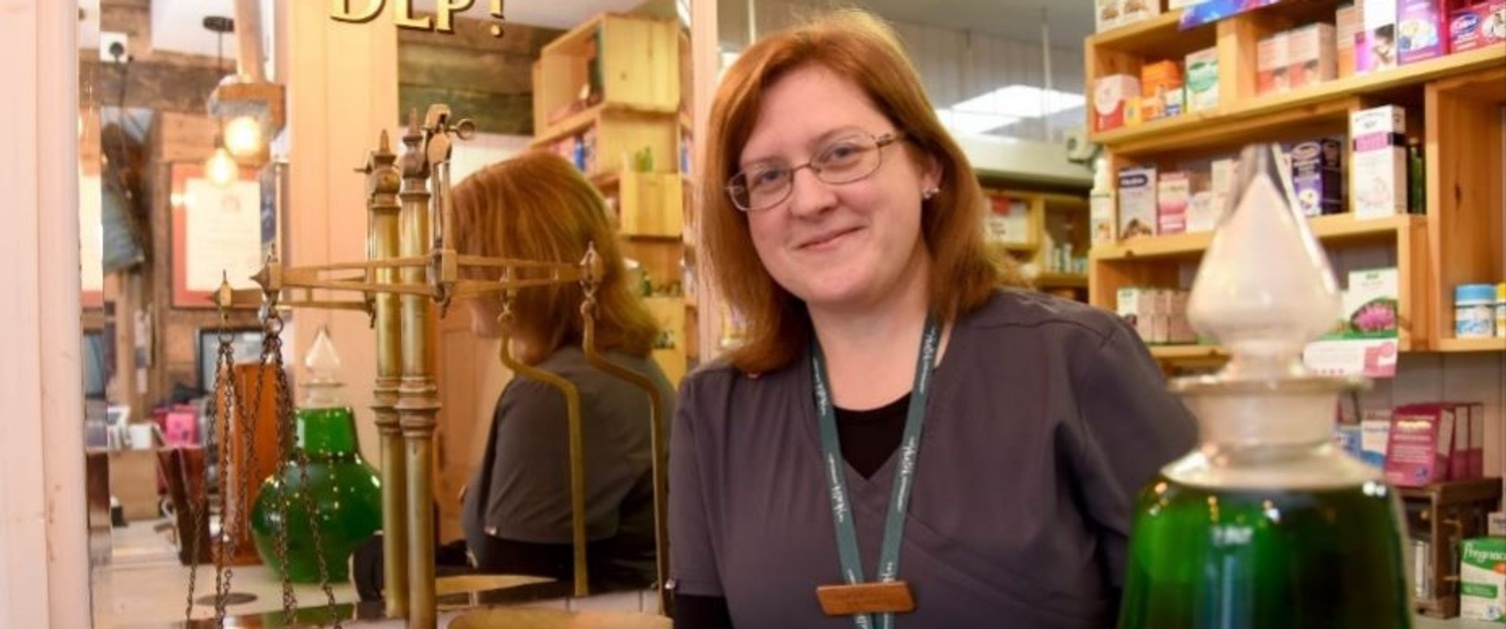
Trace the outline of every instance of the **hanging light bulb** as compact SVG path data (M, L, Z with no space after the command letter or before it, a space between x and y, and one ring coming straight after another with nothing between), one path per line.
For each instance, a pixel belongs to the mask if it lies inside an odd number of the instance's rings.
M204 167L205 175L210 182L218 186L228 186L238 180L238 165L221 138L216 138L216 149L206 161Z
M224 146L231 155L244 158L252 156L261 151L263 144L263 136L260 122L252 116L240 116L231 120L226 124L224 134Z

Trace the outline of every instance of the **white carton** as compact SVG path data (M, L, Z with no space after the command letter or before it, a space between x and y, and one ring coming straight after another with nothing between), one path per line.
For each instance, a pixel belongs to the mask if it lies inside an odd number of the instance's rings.
M1155 235L1157 223L1157 171L1155 167L1126 168L1119 172L1117 193L1118 201L1119 239L1123 240L1134 237Z
M1353 112L1350 118L1350 136L1353 148L1350 169L1350 188L1351 210L1357 219L1376 218L1403 214L1407 211L1405 113L1402 108L1395 106L1385 106Z

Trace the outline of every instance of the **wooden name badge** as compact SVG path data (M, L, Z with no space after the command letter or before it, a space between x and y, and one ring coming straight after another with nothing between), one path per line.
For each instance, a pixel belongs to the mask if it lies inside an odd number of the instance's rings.
M819 586L817 590L817 596L824 613L831 616L841 616L872 613L907 613L915 610L915 603L908 584L903 581Z

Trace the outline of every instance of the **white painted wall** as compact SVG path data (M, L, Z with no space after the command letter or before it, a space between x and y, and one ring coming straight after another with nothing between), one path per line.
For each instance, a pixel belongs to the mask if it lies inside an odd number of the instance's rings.
M0 627L89 627L88 571L84 501L79 304L77 181L77 8L73 3L26 0L0 0L0 58L8 59L7 97L0 101L0 188L7 194L6 227L0 235L0 347L5 347L5 359L0 362L0 400L4 400L4 436L0 440Z

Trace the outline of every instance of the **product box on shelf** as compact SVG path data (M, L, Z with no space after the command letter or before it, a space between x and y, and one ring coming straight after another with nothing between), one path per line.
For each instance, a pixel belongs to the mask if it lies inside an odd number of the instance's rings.
M1450 459L1456 422L1453 406L1434 404L1413 404L1393 408L1384 473L1386 482L1399 487L1419 487L1449 479Z
M1157 204L1157 213L1156 222L1158 235L1178 234L1186 231L1187 217L1191 196L1191 177L1187 171L1168 171L1159 174L1156 194Z
M1356 70L1356 39L1362 28L1362 18L1360 5L1352 4L1344 4L1337 9L1335 19L1335 46L1336 74L1338 78L1342 78L1355 75Z
M1119 289L1116 294L1116 312L1130 327L1134 328L1141 339L1145 343L1151 343L1153 336L1153 322L1155 311L1157 289L1142 287L1124 287Z
M1155 167L1123 168L1118 175L1118 204L1119 238L1123 240L1135 237L1156 235L1157 217L1156 187L1157 183L1157 171Z
M1118 0L1095 0L1094 4L1095 10L1095 32L1101 33L1114 28L1119 25L1120 10Z
M1212 47L1188 54L1185 59L1185 112L1209 111L1218 107L1218 74L1217 47Z
M1404 65L1441 56L1448 52L1447 47L1449 43L1446 0L1398 0L1396 34L1397 64Z
M1455 454L1461 460L1450 467L1455 478L1484 478L1484 440L1485 420L1483 402L1458 402L1452 404L1456 410L1457 420L1461 428L1460 434L1456 437Z
M1392 68L1397 65L1396 52L1396 32L1397 0L1362 0L1361 17L1362 29L1356 41L1356 74L1363 74Z
M1377 468L1384 469L1386 452L1389 441L1389 436L1391 424L1391 412L1387 410L1366 410L1361 415L1360 425L1361 431L1361 460Z
M1496 44L1506 40L1506 0L1495 0L1456 8L1450 14L1448 31L1450 40L1449 53L1463 52Z
M1497 622L1506 622L1506 538L1500 537L1467 538L1461 542L1460 564L1459 613L1461 618Z
M1172 111L1182 111L1181 99L1183 83L1182 70L1177 62L1167 60L1147 64L1142 67L1140 80L1141 96L1141 120L1148 121L1170 116Z
M1399 299L1400 283L1398 269L1392 267L1351 271L1347 276L1347 287L1342 291L1341 298L1344 316L1342 337L1359 338L1395 337L1398 332L1397 304Z
M1287 75L1289 67L1287 32L1279 32L1258 40L1256 65L1257 73L1256 88L1257 94L1279 94L1288 91L1289 83Z
M1296 143L1290 152L1292 181L1298 208L1306 217L1343 212L1342 171L1342 146L1339 141L1330 138Z
M1126 26L1161 14L1163 0L1118 0L1119 13L1117 26Z
M1216 227L1217 221L1223 209L1217 206L1214 200L1214 193L1210 190L1202 190L1193 193L1188 206L1186 225L1186 231L1190 233L1213 231Z
M1352 150L1350 169L1350 197L1351 209L1356 219L1367 219L1407 213L1407 167L1405 113L1401 107L1384 106L1351 113L1349 126Z
M1127 125L1134 115L1127 115L1127 107L1132 107L1134 111L1138 111L1141 97L1141 87L1138 77L1123 74L1101 77L1095 80L1093 99L1095 131L1107 131Z
M1334 79L1337 75L1336 44L1335 26L1324 23L1314 23L1286 32L1288 69L1286 74L1289 88L1296 89Z

